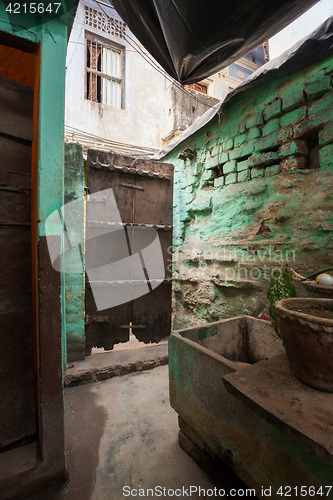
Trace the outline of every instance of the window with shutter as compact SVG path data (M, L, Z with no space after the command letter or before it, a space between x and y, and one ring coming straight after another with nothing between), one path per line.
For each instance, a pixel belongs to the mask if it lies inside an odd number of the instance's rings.
M102 42L91 37L87 36L86 39L86 98L90 100L118 108L123 108L123 59L124 53L123 49Z

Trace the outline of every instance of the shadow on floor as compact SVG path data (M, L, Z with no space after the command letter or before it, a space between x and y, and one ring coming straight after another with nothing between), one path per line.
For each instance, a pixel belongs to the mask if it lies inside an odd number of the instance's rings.
M177 415L169 405L168 366L161 366L149 371L135 373L106 380L65 389L66 448L69 470L69 481L61 487L54 485L44 492L34 496L29 500L117 500L139 496L139 489L154 489L145 496L151 498L160 498L159 492L166 488L165 498L171 498L174 490L178 489L182 490L181 498L186 498L190 487L211 490L216 486L225 490L247 488L228 468L221 469L219 474L211 477L198 467L195 463L178 445L178 422ZM221 498L215 495L199 493L192 490L191 499L204 498ZM153 490L158 486L162 490Z

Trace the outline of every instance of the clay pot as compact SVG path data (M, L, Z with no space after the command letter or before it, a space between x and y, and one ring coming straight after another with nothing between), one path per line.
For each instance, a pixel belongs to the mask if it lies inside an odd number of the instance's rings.
M292 298L276 301L275 309L278 320L278 325L288 360L296 377L306 384L313 387L324 391L333 392L333 299Z

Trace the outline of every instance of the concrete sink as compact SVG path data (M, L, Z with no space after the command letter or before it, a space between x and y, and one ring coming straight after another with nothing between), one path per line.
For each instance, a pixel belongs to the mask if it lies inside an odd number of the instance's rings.
M271 498L281 498L280 485L321 487L326 476L328 485L333 469L333 442L326 437L332 434L333 415L330 395L308 388L293 376L282 345L273 328L267 322L246 316L242 316L197 327L172 332L169 338L170 403L178 414L180 427L179 440L181 447L204 468L209 471L223 460L249 487L255 489L258 498L266 497L269 489ZM321 428L316 424L321 418Z

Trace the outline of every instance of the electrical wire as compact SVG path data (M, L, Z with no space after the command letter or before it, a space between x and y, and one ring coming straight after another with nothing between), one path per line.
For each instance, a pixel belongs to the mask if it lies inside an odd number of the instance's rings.
M126 33L122 36L124 36L128 44L154 69L158 72L163 76L177 88L186 95L199 103L210 108L214 108L214 107L202 101L195 96L194 96L188 91L178 82L171 77L163 70L161 68L155 61L148 53L143 52L139 44ZM105 11L98 1L99 0L93 0L96 5L101 9L104 14L109 20L116 30L118 27L114 21ZM140 48L136 48L135 46L136 45Z
M97 141L104 143L108 143L117 145L125 147L133 147L133 145L131 144L125 143L121 143L117 141L113 141L109 139L105 138L77 128L67 124L65 124L65 131L69 134L75 134L76 133L84 135L88 139L94 139ZM152 148L140 146L135 146L135 149L145 151L149 151L153 153L160 151L156 148Z

